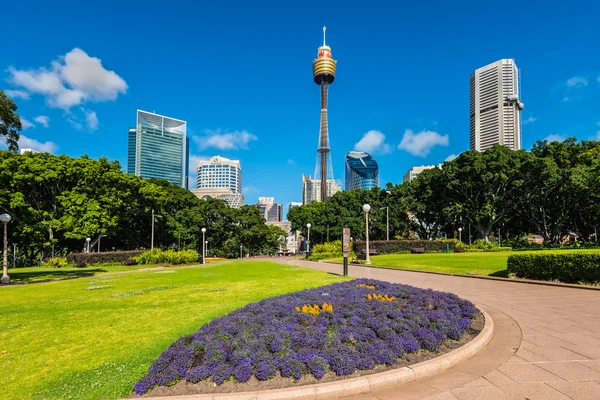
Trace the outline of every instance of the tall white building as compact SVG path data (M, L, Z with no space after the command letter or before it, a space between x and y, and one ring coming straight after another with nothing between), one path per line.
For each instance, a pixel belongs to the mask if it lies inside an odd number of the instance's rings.
M321 201L321 179L313 179L309 176L303 176L302 179L303 187L302 194L303 198L302 203L304 205L308 204L313 201ZM330 197L341 190L341 186L336 183L334 179L327 179L326 184L326 195L328 199Z
M504 145L513 150L519 150L521 146L521 119L520 112L523 108L523 104L520 99L519 71L513 59L502 59L475 70L470 76L470 150L484 151L497 144Z
M191 190L200 198L211 197L226 200L231 208L238 208L244 205L244 201L242 191L242 174L241 165L239 160L231 160L220 156L216 156L208 160L199 162L197 170L197 189Z
M417 177L420 173L426 170L436 168L441 168L443 164L437 164L439 165L417 166L411 167L403 177L403 183L411 181Z

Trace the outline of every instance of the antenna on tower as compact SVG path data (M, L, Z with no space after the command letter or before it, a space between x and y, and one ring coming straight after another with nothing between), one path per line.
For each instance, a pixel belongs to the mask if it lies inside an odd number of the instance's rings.
M325 38L326 34L326 27L324 24L323 29L323 46L326 46Z

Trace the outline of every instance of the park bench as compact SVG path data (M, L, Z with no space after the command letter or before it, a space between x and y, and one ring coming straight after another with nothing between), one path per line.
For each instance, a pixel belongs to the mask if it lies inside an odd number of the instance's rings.
M358 253L356 259L359 260L366 260L366 252L364 249L359 255ZM369 256L373 256L378 254L377 250L371 249L369 251Z
M417 248L412 248L411 250L411 254L421 254L425 253L425 248L421 247Z

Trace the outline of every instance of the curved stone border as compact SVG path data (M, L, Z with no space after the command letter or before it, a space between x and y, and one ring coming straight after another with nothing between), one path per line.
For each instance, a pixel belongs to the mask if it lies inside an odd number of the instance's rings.
M201 394L176 396L149 397L145 399L156 400L270 400L293 399L311 400L332 399L386 389L399 384L408 382L439 373L467 360L488 344L492 338L494 329L494 324L489 314L481 308L477 307L484 316L485 322L483 329L474 339L462 346L438 357L409 366L364 376L319 384L315 384L297 387L249 392Z

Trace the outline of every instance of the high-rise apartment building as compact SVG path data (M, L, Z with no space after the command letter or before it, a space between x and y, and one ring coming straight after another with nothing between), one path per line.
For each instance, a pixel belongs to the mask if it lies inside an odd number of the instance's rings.
M520 99L519 71L513 59L502 59L478 69L471 74L470 81L470 150L484 151L497 144L506 146L513 150L519 150L521 146L521 119L520 112L524 107Z
M165 179L171 183L187 188L189 171L188 163L189 155L189 141L186 135L186 122L153 113L137 110L136 128L128 129L128 159L127 172L145 178Z
M211 197L226 200L231 208L239 208L244 205L244 201L242 193L242 174L241 165L239 160L231 160L220 156L216 156L208 160L199 162L197 170L197 189L191 190L200 198Z
M415 166L409 169L405 175L403 177L403 183L411 181L417 177L420 173L426 170L436 168L442 168L442 164L438 164L436 167L436 165L420 166Z
M362 189L369 190L379 185L379 170L377 162L370 154L363 152L351 151L346 154L345 161L345 190Z
M283 221L283 209L282 204L275 202L273 197L259 197L256 206L258 208L261 215L267 222L279 222Z
M303 186L302 195L303 200L302 203L304 205L308 204L313 201L321 201L322 198L321 193L321 179L313 179L309 176L303 176L302 179ZM326 197L328 198L332 196L337 192L341 191L341 186L336 183L334 179L328 179L326 182Z

